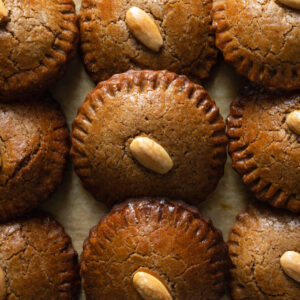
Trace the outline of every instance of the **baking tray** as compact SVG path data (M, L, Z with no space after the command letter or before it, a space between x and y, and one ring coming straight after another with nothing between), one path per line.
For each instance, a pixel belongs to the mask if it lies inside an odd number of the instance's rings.
M63 183L49 200L41 206L43 209L52 213L57 220L64 226L66 231L72 238L73 244L79 255L81 254L83 242L87 237L91 228L98 223L99 219L108 212L107 207L101 203L97 202L82 186L80 181L73 169L71 162L69 162ZM229 231L234 222L236 215L245 208L246 204L251 197L239 177L233 170L231 166L231 160L229 156L226 163L224 176L220 181L217 188L214 193L209 196L207 200L198 206L202 214L212 219L215 226L222 230L225 241L227 241ZM69 64L67 71L64 77L50 89L53 96L61 105L66 116L70 132L72 123L76 115L78 107L82 104L86 96L95 86L85 71L83 64L78 54ZM235 74L231 66L223 62L219 62L212 72L210 80L203 84L220 109L224 119L228 116L231 101L236 97L242 83L241 77ZM77 12L79 12L81 0L75 1ZM80 300L85 299L83 292L81 292ZM222 300L229 299L226 295Z

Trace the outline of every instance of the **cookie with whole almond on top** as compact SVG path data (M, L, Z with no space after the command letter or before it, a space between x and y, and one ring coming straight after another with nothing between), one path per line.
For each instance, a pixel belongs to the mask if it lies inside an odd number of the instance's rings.
M223 176L226 153L227 138L225 134L225 125L217 107L206 91L199 85L193 83L185 77L166 71L130 71L114 76L110 79L99 84L87 97L85 103L78 109L78 114L73 123L71 155L75 166L75 170L81 179L84 185L97 199L110 205L130 197L149 196L165 196L198 203L203 200L215 189L219 179Z
M229 253L233 266L230 271L231 275L231 281L230 285L232 298L234 300L293 300L300 299L300 246L299 242L300 234L300 217L293 213L269 207L259 203L253 203L243 212L238 215L235 223L230 233L228 243L229 249Z
M227 134L229 138L229 152L232 158L233 167L241 176L244 183L248 186L258 199L271 205L280 208L284 208L296 212L300 212L300 136L300 96L299 92L289 93L270 92L252 86L248 86L243 90L241 94L231 105L230 114L227 120Z
M131 300L170 300L199 299L204 300L219 299L223 296L228 277L230 264L227 247L223 240L222 233L214 227L211 221L201 216L196 208L190 206L180 201L172 201L162 198L142 198L134 199L118 205L91 230L88 239L85 241L81 258L81 271L82 283L87 300L99 299L106 300L116 299Z
M83 0L80 13L81 50L86 68L96 83L109 78L114 74L124 72L130 69L148 69L161 70L166 69L174 72L181 73L200 79L208 77L212 66L216 63L217 55L214 36L212 33L210 12L212 5L212 0L203 1L199 0L181 0L177 1L157 0L138 1L126 0Z
M300 88L300 51L298 50L300 46L300 0L214 0L212 12L213 20L213 26L216 33L216 45L223 53L225 59L232 64L237 72L252 81L265 86L271 89L296 90Z
M39 93L44 90L51 84L55 82L65 71L67 62L74 56L78 39L77 18L75 11L75 6L73 0L24 0L20 1L8 0L0 0L0 100L5 101L17 98L23 99L24 95L29 96L33 93Z

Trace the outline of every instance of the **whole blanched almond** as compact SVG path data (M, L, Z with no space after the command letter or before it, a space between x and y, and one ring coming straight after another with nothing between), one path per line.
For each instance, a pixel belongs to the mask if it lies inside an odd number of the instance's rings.
M278 0L280 3L294 9L300 9L300 0Z
M2 0L0 0L0 23L2 23L2 22L7 20L8 18L8 12Z
M160 280L146 272L139 271L134 274L133 279L133 283L135 288L144 300L172 300L172 297L169 292L165 286Z
M2 300L6 299L7 292L5 276L4 272L2 268L0 268L0 300Z
M300 135L300 110L296 110L292 112L288 115L288 116L286 121L290 130L291 130L295 133L299 135Z
M137 137L133 139L130 145L130 149L133 155L137 160L141 164L145 167L160 174L166 174L173 166L173 162L166 150L160 145L152 139L145 137Z
M290 277L298 282L300 282L300 255L298 252L292 251L287 251L281 256L280 261L281 266L285 273Z
M160 49L163 44L163 40L159 30L156 24L150 15L145 12L141 9L137 7L131 7L126 14L126 21L127 25L132 33L135 37L137 39L142 43L148 48L156 52Z

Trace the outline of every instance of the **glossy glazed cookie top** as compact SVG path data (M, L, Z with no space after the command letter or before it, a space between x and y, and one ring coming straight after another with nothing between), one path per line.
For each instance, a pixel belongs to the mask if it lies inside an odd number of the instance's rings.
M216 60L217 52L214 45L214 37L211 31L211 21L210 12L212 4L211 0L206 1L194 0L183 1L151 0L144 1L136 0L83 0L80 16L81 47L83 54L84 62L88 71L96 82L107 79L114 74L123 72L132 69L143 69L147 68L157 70L167 69L178 73L191 74L201 79L207 77L212 66ZM137 7L144 11L155 24L162 38L163 44L157 52L142 44L127 24L126 13L131 7ZM149 30L144 23L138 23L136 27L145 28L143 34L148 36Z
M0 100L6 100L17 97L23 97L25 92L27 94L40 91L44 89L52 83L61 75L65 68L66 63L75 53L78 34L76 23L77 18L75 12L75 6L72 0L3 0L4 5L8 11L8 21L0 23Z
M129 197L150 196L158 196L162 195L194 202L203 200L216 186L220 178L223 174L226 157L226 149L227 139L225 133L225 125L214 102L202 87L191 82L184 76L179 76L174 73L163 71L130 71L124 74L116 75L107 81L101 82L87 97L85 102L79 109L78 114L73 123L72 142L71 154L74 162L76 172L82 180L85 187L99 200L109 205L119 202ZM164 173L160 173L150 168L140 160L140 152L154 159L154 164L159 165L169 161L158 146L162 147L172 161L171 169ZM146 149L142 147L136 151L132 147L137 138L143 138ZM153 149L149 144L154 143Z
M216 42L217 46L223 52L225 59L233 64L237 72L247 77L252 81L254 81L273 89L295 90L300 88L300 52L298 51L300 44L300 10L293 9L279 3L279 1L269 0L215 0L212 13L214 27L216 31Z
M66 164L66 160L69 149L69 134L66 124L65 118L58 105L47 97L40 99L26 99L26 103L13 101L8 104L0 103L0 221L5 221L14 217L20 215L36 206L41 201L47 199L61 181Z
M154 199L144 198L136 201L131 200L117 206L105 217L100 220L99 224L90 231L89 238L85 241L83 253L81 259L81 273L83 286L87 299L132 299L143 299L134 287L133 279L136 273L142 271L155 277L165 286L173 299L181 300L186 299L220 299L223 295L229 264L226 245L223 241L221 232L215 229L210 221L202 217L196 209L187 205L180 201L176 202L163 199Z
M51 299L59 299L74 300L77 298L78 290L80 285L78 267L77 254L73 248L70 237L64 231L61 225L56 222L50 215L38 213L25 218L20 218L8 223L0 225L0 295L1 299L27 300L34 299L40 300Z
M227 120L228 126L227 133L230 140L229 145L229 151L232 157L234 169L241 175L243 180L254 193L257 198L263 201L266 201L273 206L285 208L295 212L300 212L300 164L299 160L300 154L300 136L289 126L288 117L291 113L300 110L300 97L299 93L284 94L267 92L250 86L244 90L240 96L231 105L230 115ZM298 120L298 126L300 126L300 120Z
M300 239L300 217L294 214L265 206L261 204L252 204L243 212L238 215L236 222L231 231L228 242L229 252L233 265L231 272L231 292L233 300L240 300L244 299L253 300L295 300L300 298L300 287L299 283L288 276L283 270L280 261L281 256L287 251L293 251L300 252L299 237Z

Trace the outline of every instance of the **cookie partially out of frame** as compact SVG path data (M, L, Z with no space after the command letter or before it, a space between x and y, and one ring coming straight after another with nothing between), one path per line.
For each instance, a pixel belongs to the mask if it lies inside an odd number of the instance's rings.
M108 0L83 0L80 13L80 24L81 48L85 66L95 82L106 80L114 74L124 72L130 69L140 69L167 70L188 75L192 75L199 79L208 77L211 69L217 59L217 50L215 46L215 38L212 32L210 11L212 6L212 0L203 1L199 0L160 1L152 0L141 1L121 0L116 1ZM161 37L161 47L155 50L151 49L143 44L134 34L128 24L126 14L133 7L142 10L155 25ZM135 25L148 36L151 30L142 23Z
M67 300L73 300L77 299L80 284L77 254L72 245L71 239L65 232L62 226L55 221L52 216L44 213L34 213L34 214L0 225L0 299L44 300L48 299Z
M255 203L248 206L246 210L238 215L235 223L230 233L228 243L229 249L229 253L233 266L231 270L231 281L230 285L232 298L234 300L295 300L300 299L300 284L286 274L281 264L281 257L288 251L300 252L300 217L289 212L268 207L259 203Z
M228 277L229 261L226 245L219 230L215 229L211 221L201 216L197 209L179 201L172 201L162 198L151 199L146 197L139 199L132 199L117 206L92 229L88 238L85 242L81 259L81 270L82 282L87 300L101 299L106 300L117 299L130 300L153 299L171 299L182 300L186 299L219 300L224 294ZM139 272L142 285L145 275L140 272L148 274L159 280L163 286L160 290L166 289L169 298L156 297L148 298L141 297L138 283L136 279ZM147 282L149 289L153 286Z
M25 94L29 96L34 92L37 93L45 90L48 86L56 81L65 71L67 62L74 56L78 38L77 19L74 2L70 0L2 0L5 8L7 9L8 17L2 21L0 20L0 101L6 101L15 98L23 98Z
M289 116L294 113L300 110L300 95L298 92L290 93L273 93L249 86L241 94L231 105L230 114L227 120L228 127L227 134L229 138L229 152L232 158L233 163L233 167L241 176L243 181L251 190L259 200L266 202L273 206L281 208L285 208L295 212L300 212L300 131L297 133L294 128L289 122ZM300 129L300 114L298 112L298 128ZM296 119L292 120L295 124Z
M75 170L81 179L84 185L96 199L110 205L130 197L151 196L165 196L198 203L203 200L215 189L219 179L223 176L226 153L227 138L225 134L225 125L217 107L203 87L193 83L185 77L166 71L131 71L114 76L108 80L100 83L87 97L84 103L78 110L78 114L73 123L71 155L75 166ZM141 139L160 145L168 154L163 156L157 152L149 152L154 160L162 158L166 160L170 168L161 173L140 161L132 150L132 143Z
M279 0L268 0L264 1L256 0L214 0L212 13L213 19L213 26L216 32L216 45L224 53L224 58L232 64L238 73L245 76L252 81L263 85L271 89L295 90L300 88L300 51L298 50L300 46L300 11L281 4Z
M67 127L65 118L58 104L47 96L39 98L26 98L25 101L12 101L8 103L0 103L0 222L6 221L15 217L21 215L35 207L41 202L47 199L62 181L64 171L66 166L69 149L69 132Z

